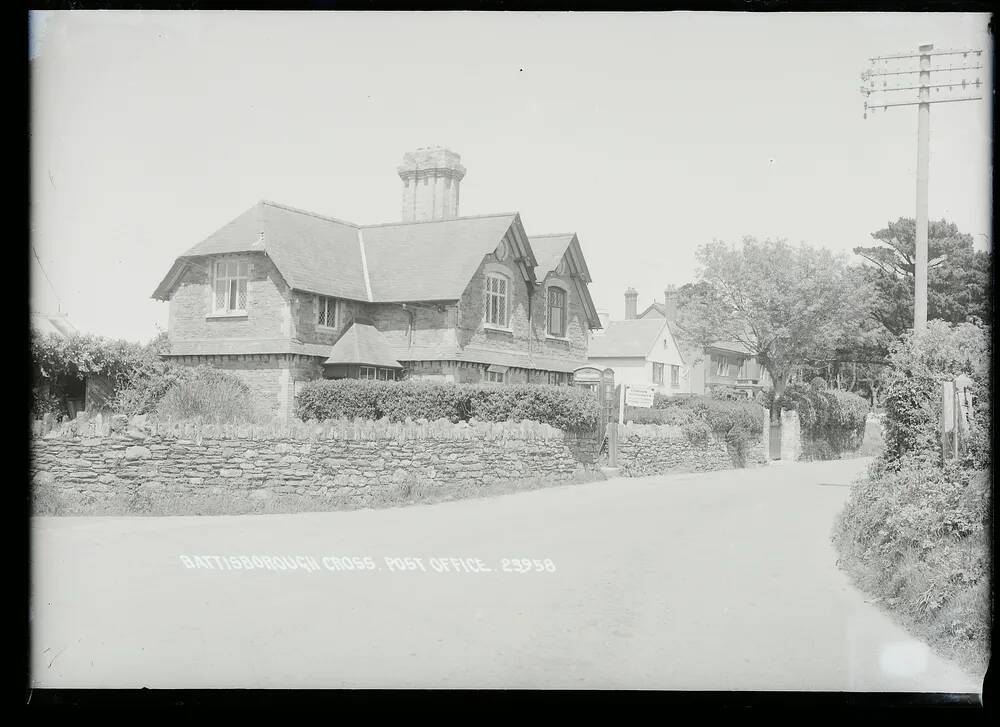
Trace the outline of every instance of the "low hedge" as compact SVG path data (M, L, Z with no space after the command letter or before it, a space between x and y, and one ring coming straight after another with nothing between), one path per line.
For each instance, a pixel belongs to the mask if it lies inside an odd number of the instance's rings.
M818 379L806 386L801 384L789 386L778 400L782 410L793 410L797 412L806 444L802 454L802 459L833 459L845 452L855 451L861 447L867 415L870 409L868 399L847 391L825 388L822 379ZM770 396L766 404L770 408Z
M599 411L598 399L590 392L579 388L542 385L474 385L413 381L391 382L351 380L321 380L306 383L296 397L296 415L303 420L314 419L320 420L344 418L377 419L387 418L392 421L446 419L453 422L475 419L481 421L518 421L526 419L545 423L566 430L591 430L597 425Z
M676 424L681 426L697 421L706 423L714 434L726 437L734 427L746 432L747 437L759 439L767 422L767 412L761 405L744 397L737 400L720 399L702 395L696 395L680 397L667 397L656 395L652 409L626 408L626 419L641 423Z

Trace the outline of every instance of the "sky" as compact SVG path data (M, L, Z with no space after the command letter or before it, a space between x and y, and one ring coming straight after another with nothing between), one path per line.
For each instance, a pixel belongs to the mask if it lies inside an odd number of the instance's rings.
M939 49L982 48L985 87L992 90L992 46L985 15L862 13L404 13L197 11L35 11L29 20L31 89L31 306L34 313L63 313L83 332L146 342L167 326L168 304L149 297L176 257L263 198L364 225L400 220L401 184L396 169L406 151L439 144L458 152L468 171L461 188L461 215L518 211L529 235L576 231L593 278L590 290L598 308L622 318L626 286L638 289L640 311L671 286L696 279L698 246L716 239L737 243L746 235L800 242L848 253L890 220L914 215L917 112L909 106L863 116L860 74L873 56L912 51L926 41ZM989 244L991 209L990 93L984 101L936 104L931 109L929 215L953 221L982 248Z

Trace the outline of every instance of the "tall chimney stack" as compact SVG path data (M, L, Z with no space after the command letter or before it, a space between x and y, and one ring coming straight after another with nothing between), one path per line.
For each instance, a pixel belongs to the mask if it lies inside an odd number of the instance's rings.
M631 286L625 290L625 320L632 320L637 318L637 291Z
M415 222L457 218L459 211L459 186L467 170L462 166L460 155L443 147L428 147L404 154L403 162L398 168L398 173L403 183L402 198L402 222Z
M668 285L664 292L664 300L665 318L670 321L674 321L677 316L677 290L675 285Z

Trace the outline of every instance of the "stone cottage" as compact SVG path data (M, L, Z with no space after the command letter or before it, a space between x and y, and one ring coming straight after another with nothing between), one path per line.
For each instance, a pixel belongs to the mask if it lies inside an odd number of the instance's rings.
M601 327L588 287L592 279L575 233L529 236L517 212L459 218L459 186L466 172L457 154L441 147L408 152L398 170L402 183L402 222L364 226L263 200L176 259L152 297L169 303L169 357L184 365L210 364L238 375L256 390L277 415L288 417L300 382L321 378L416 379L461 382L569 383L573 370L585 364L590 332Z

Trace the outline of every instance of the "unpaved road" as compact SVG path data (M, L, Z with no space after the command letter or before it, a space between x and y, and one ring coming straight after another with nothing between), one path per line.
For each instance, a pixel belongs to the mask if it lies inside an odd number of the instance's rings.
M32 680L35 687L302 687L533 688L982 692L982 675L969 675L927 651L856 591L837 567L829 536L833 520L866 460L781 465L753 470L637 479L568 486L485 499L374 511L262 516L143 518L33 518ZM313 556L319 571L224 570L184 567L181 555ZM435 572L431 558L480 559L492 572ZM322 557L370 557L379 570L326 570ZM503 572L504 558L550 559L556 571ZM425 571L390 572L386 557L422 557Z

